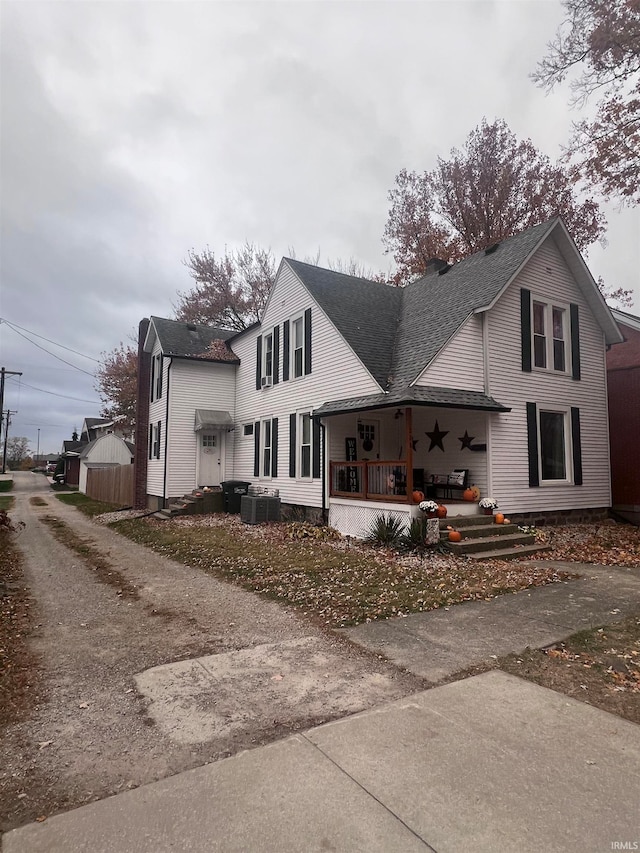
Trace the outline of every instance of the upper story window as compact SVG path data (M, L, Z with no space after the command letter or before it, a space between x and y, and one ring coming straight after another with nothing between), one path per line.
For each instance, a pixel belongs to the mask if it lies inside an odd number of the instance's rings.
M262 345L263 350L262 355L262 381L261 383L263 387L271 385L273 382L273 332L269 332L263 336Z
M292 320L292 340L291 373L293 378L297 378L303 376L304 372L304 343L305 339L304 328L304 318L301 316Z
M567 371L567 348L566 344L569 334L567 319L568 311L564 307L533 300L532 305L532 332L533 366L537 368L551 370L563 373Z
M151 403L162 398L162 355L160 353L152 357L151 372Z

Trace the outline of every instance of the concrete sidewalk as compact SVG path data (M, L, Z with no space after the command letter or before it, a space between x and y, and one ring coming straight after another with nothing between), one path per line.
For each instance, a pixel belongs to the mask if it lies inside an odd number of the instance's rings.
M544 565L582 574L580 579L502 595L488 601L468 602L442 609L363 624L342 631L354 642L389 659L414 674L434 683L485 661L490 657L522 652L526 647L539 648L564 639L572 633L622 619L640 608L640 569L544 561Z
M640 727L546 689L499 672L492 672L428 691L174 777L17 829L4 836L4 853L128 853L266 851L426 851L495 851L605 853L616 843L640 843Z

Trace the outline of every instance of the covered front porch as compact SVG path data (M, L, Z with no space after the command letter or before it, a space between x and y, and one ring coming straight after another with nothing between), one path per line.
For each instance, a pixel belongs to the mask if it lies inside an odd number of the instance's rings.
M420 393L430 389L414 389L416 399L394 403L382 396L381 405L366 407L365 397L350 410L345 405L352 401L324 406L318 412L327 428L329 524L345 535L364 536L375 518L382 513L394 515L407 524L420 514L413 492L419 492L447 507L448 518L479 513L477 503L462 500L465 487L475 485L483 496L488 495L491 483L490 448L491 419L508 410L484 394L441 388L427 400Z

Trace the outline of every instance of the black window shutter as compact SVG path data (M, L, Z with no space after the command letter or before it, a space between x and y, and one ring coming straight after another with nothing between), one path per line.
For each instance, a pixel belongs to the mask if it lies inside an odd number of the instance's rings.
M150 399L152 403L155 399L155 394L156 372L156 360L155 356L152 356L151 361L151 372L150 395ZM151 452L150 457L151 459Z
M280 347L280 331L279 326L276 326L273 331L273 384L279 384L279 369Z
M583 485L581 442L580 419L580 412L578 407L571 407L571 423L572 445L573 463L574 485Z
M259 478L260 474L260 422L255 422L254 427L254 476Z
M154 425L150 423L149 430L149 447L148 458L151 459L153 455L153 437Z
M156 458L160 460L161 452L161 421L158 421L157 443Z
M311 308L305 309L304 318L304 329L305 339L304 343L305 347L304 354L304 371L305 375L309 375L312 371L312 349L311 345L312 341Z
M537 417L536 404L532 402L526 402L527 423L528 453L529 487L539 487L539 481L538 452L538 440Z
M581 380L580 346L579 321L579 309L577 304L570 304L571 362L572 360L572 378L575 380Z
M256 369L256 390L261 390L262 368L262 336L260 335L257 339Z
M283 381L288 381L289 379L290 344L290 321L286 320L283 325L283 362L282 377Z
M320 478L321 469L321 453L320 434L321 428L318 421L312 418L313 430L312 464L312 478Z
M272 418L272 441L271 464L271 476L275 478L278 476L278 418Z
M293 412L289 417L289 476L294 479L296 475L296 452L297 448L296 443L296 425L297 415Z
M531 348L532 348L531 308L531 295L529 290L522 288L520 292L521 300L521 363L522 371L531 372L532 368Z

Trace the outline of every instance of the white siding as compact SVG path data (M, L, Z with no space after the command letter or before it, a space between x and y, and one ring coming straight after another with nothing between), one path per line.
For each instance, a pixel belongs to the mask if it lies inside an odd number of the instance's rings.
M319 507L322 503L322 479L300 480L289 477L289 415L295 412L312 411L327 401L380 392L380 388L288 265L284 263L269 301L261 327L248 331L232 343L233 350L242 360L237 372L236 393L235 434L233 478L256 482L254 475L254 440L252 436L243 437L242 424L278 417L278 478L267 482L279 490L283 502ZM312 374L282 382L282 359L283 349L282 326L284 321L298 315L310 306L312 310ZM275 326L280 326L280 382L272 387L255 390L257 336Z
M491 428L492 492L506 512L555 510L609 506L610 500L605 354L603 335L554 241L550 239L540 249L488 314L489 364L489 393L497 400L511 407L513 411L492 416ZM520 287L528 288L534 297L556 304L578 303L580 323L581 380L574 380L568 375L533 369L531 373L521 371ZM580 408L583 479L582 487L571 484L528 486L526 406L527 401L536 403L539 408L567 408L573 406Z
M166 426L166 409L167 375L169 359L163 358L163 367L162 397L150 403L149 416L150 425L161 421L161 437L160 458L148 459L147 476L147 494L157 496L163 496L164 490L164 451L167 433ZM162 351L159 342L156 337L151 356L151 360ZM147 445L147 457L149 454L149 433L146 437Z
M234 418L235 378L236 365L175 358L172 362L169 381L169 406L170 420L168 432L167 479L167 497L179 497L197 487L196 474L196 465L198 450L198 435L194 430L196 409L208 409L229 411ZM233 432L226 433L226 466L223 458L223 478L231 478L233 465Z
M425 369L415 382L417 386L452 387L475 391L484 391L484 371L482 317L475 315L469 318L431 363Z
M126 465L131 464L132 454L130 450L122 439L113 434L108 434L99 438L91 448L86 456L80 460L79 479L79 492L86 492L87 472L87 465L93 463L111 463L119 465Z

